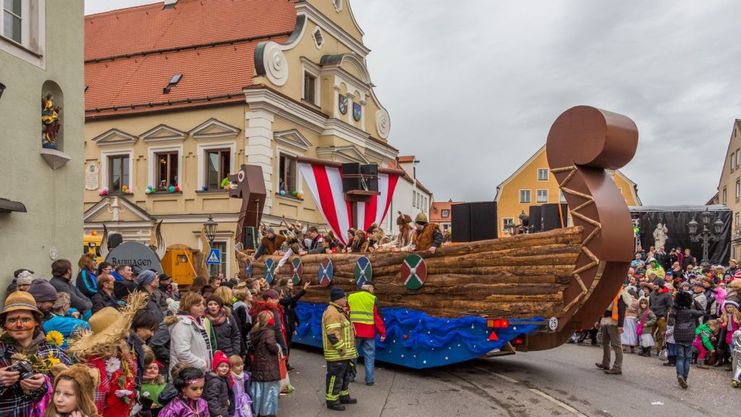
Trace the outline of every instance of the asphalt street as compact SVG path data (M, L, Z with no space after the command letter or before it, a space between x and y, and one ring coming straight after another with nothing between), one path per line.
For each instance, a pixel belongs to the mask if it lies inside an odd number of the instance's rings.
M565 345L557 349L542 352L520 353L510 356L483 359L448 367L417 371L377 363L376 384L370 388L361 382L350 384L351 395L359 400L358 405L350 405L345 412L328 411L324 406L324 362L320 351L296 348L291 352L291 363L296 369L289 374L297 392L281 398L279 416L367 416L380 417L425 416L502 416L517 417L534 416L628 416L633 417L738 416L741 403L741 390L730 387L730 373L719 369L704 370L692 368L689 379L690 386L686 391L677 387L675 368L662 366L658 359L626 354L623 376L607 376L593 365L601 359L601 348L583 345ZM360 365L358 380L362 382L364 371Z

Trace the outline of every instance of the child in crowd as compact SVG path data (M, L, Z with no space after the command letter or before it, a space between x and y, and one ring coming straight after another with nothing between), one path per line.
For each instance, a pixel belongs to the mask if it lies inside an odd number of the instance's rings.
M233 416L235 411L232 391L230 386L229 379L231 367L229 358L221 351L216 351L212 363L212 372L206 373L205 398L208 404L209 413L211 417L229 417Z
M252 373L251 396L253 402L255 414L259 416L277 416L281 377L279 366L279 353L281 349L276 340L275 319L271 311L266 310L260 312L257 316L251 333L254 349L254 359L252 363Z
M53 396L45 411L45 417L60 417L64 416L77 417L100 417L97 410L93 399L98 380L93 374L95 371L84 365L75 365L63 371L56 377L53 388Z
M637 334L638 334L641 350L640 356L650 357L651 353L651 348L655 346L655 343L652 335L657 319L656 315L649 309L649 300L645 298L639 299Z
M186 367L181 369L177 367L173 369L173 384L178 393L178 395L168 403L159 413L157 417L210 417L207 404L205 400L201 398L203 393L205 382L205 376L202 370L192 367Z
M732 343L733 341L732 350L732 369L733 373L732 386L735 388L741 387L741 330L736 330L732 336Z
M140 401L142 407L141 416L157 416L162 405L159 401L159 397L166 386L164 378L161 374L163 365L156 360L150 348L145 348L144 361L143 381L141 386Z
M253 417L252 410L252 400L249 395L250 389L251 377L250 373L244 371L244 361L239 355L234 355L229 358L231 368L230 381L231 390L233 394L233 400L235 412L233 417Z
M714 342L719 328L717 320L709 320L708 322L701 325L696 329L695 334L696 336L693 345L698 351L697 368L706 369L707 367L704 362L705 362L706 353L715 351L715 346Z

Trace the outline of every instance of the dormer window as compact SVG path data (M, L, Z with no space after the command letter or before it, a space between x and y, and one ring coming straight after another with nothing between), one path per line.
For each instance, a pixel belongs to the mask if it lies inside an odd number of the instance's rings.
M178 84L181 80L183 75L181 73L177 73L172 76L168 84L164 89L163 87L163 94L169 94L170 90Z
M324 40L323 35L321 30L318 26L313 33L313 37L315 44L316 47L320 49L323 45L324 44Z

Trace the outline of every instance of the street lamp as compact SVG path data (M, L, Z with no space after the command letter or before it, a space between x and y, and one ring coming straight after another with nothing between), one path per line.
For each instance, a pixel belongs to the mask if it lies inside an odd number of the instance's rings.
M213 242L215 239L216 230L218 225L218 223L214 221L211 215L210 214L208 219L204 225L206 236L209 242L209 246L213 246Z
M700 223L693 219L687 225L689 231L691 242L698 242L702 241L703 250L702 263L708 263L708 252L710 241L718 241L721 239L721 235L724 224L720 219L716 219L716 221L711 223L713 215L706 207L706 210L700 213ZM698 230L700 226L702 226L702 230Z

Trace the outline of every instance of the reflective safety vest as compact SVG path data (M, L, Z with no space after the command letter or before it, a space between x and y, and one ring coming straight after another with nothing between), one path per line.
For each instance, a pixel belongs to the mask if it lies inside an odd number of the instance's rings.
M361 292L356 292L348 296L348 302L350 310L350 320L354 323L374 325L374 309L376 301L376 296L367 291L359 291Z

